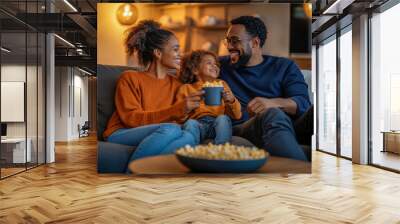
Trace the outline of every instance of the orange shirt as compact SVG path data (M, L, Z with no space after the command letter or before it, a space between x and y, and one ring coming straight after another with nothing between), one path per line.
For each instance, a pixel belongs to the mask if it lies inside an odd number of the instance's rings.
M115 93L115 104L116 110L108 122L107 127L103 134L104 137L108 137L115 131L121 128L132 128L145 125L167 122L173 122L185 116L185 101L175 101L175 95L182 83L173 77L168 75L163 79L158 79L144 72L130 71L125 71L118 80Z
M242 115L241 110L241 106L238 100L235 98L234 102L230 104L225 104L223 99L220 106L209 106L205 105L204 101L201 101L199 108L191 112L187 118L196 119L205 116L211 116L216 117L219 115L227 114L229 116L233 119L240 119ZM199 81L192 84L185 84L181 86L176 96L177 100L181 100L190 94L194 92L200 91L202 88L203 82ZM225 82L221 80L216 81L222 81L225 90L231 91L229 87ZM183 123L187 119L181 119L179 122Z

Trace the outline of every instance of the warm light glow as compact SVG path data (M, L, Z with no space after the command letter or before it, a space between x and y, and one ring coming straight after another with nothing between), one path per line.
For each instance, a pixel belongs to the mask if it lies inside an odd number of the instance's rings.
M117 18L119 22L123 25L131 25L135 23L138 17L138 13L137 9L134 5L126 3L127 4L123 4L118 8L117 13Z
M1 51L3 51L7 53L8 53L12 52L8 49L1 47Z
M90 76L94 75L89 72L78 67L78 71L79 70L84 73Z
M303 4L303 9L305 14L308 18L312 18L312 4L310 3L307 3Z
M75 45L74 45L65 39L60 36L56 34L54 34L54 36L66 44L73 48L75 48Z
M78 12L78 10L69 2L67 1L69 0L64 0L64 4L65 2L74 12Z

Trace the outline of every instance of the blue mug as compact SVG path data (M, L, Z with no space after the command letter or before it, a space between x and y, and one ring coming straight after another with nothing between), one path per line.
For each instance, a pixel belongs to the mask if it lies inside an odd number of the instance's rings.
M205 104L211 106L217 106L221 105L222 95L224 87L203 87L204 93Z

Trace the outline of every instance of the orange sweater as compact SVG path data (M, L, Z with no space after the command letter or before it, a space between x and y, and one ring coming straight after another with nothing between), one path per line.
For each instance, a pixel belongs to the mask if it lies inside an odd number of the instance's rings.
M205 105L204 101L201 101L199 108L191 112L187 118L196 119L205 116L211 116L216 117L219 115L226 114L233 119L240 119L242 115L241 110L241 106L238 100L235 98L234 102L230 104L225 104L223 100L220 106L209 106ZM203 82L199 81L192 84L185 84L181 86L176 96L177 100L182 100L191 93L198 91L202 89ZM222 82L225 90L231 91L228 85L222 80L217 80ZM183 123L186 119L181 119L179 122Z
M115 131L121 128L131 128L151 124L167 122L173 122L185 116L185 110L184 112L185 102L183 101L175 101L175 96L177 91L182 84L175 78L169 75L163 79L158 79L149 75L145 72L125 71L118 80L115 93L115 104L116 110L108 122L107 127L103 134L104 137L108 137Z

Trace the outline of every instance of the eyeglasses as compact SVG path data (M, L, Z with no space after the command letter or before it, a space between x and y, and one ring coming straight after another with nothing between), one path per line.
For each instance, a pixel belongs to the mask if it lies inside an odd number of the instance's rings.
M230 44L233 46L237 46L241 44L243 40L244 41L249 39L246 39L242 40L238 37L235 36L231 37L227 37L224 39L223 40L224 45L228 46Z

